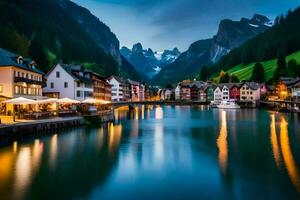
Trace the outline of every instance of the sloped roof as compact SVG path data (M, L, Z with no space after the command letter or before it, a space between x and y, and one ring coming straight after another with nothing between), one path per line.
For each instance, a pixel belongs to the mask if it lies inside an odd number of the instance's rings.
M19 55L18 55L2 48L0 48L0 67L9 66L13 66L26 70L34 72L40 74L44 74L44 73L34 66L35 67L31 67L30 65L32 62L32 60L28 58L24 58L22 64L18 64L17 62L17 58L21 56Z
M128 83L134 85L140 85L140 83L136 81L129 79L127 79Z
M90 71L85 69L82 65L70 64L61 64L61 65L65 71L75 79L75 80L87 83L92 83L93 81L92 79L76 74L76 72L81 72L85 75L87 73L91 73Z
M107 79L109 80L113 79L113 78L119 82L120 83L126 84L126 80L123 79L123 78L116 76L111 76Z
M254 82L244 82L243 84L242 82L241 88L245 83L250 89L255 90L259 89L261 86L261 84Z
M295 79L287 84L288 87L290 88L294 86L295 86L295 85L300 83L300 78L296 78L298 79Z

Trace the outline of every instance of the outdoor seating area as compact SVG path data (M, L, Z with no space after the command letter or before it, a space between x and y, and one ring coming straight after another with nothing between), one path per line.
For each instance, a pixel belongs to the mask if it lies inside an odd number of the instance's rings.
M103 110L110 109L105 106L109 101L98 100L94 99L89 99L82 101L80 101L68 98L57 99L55 98L48 98L39 100L35 100L29 99L22 97L6 100L1 102L1 109L0 118L9 119L7 118L11 117L15 123L16 119L21 120L35 120L48 119L56 117L71 117L80 115L84 114L102 112Z

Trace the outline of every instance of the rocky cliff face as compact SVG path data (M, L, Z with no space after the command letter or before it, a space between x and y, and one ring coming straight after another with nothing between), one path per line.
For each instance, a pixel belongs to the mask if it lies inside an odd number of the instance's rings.
M239 21L234 21L226 19L220 22L219 27L217 34L213 37L213 41L212 46L210 52L210 60L213 62L217 62L220 58L228 53L232 49L238 47L243 44L248 40L261 33L264 32L272 26L272 22L266 16L256 14L250 19L243 18Z
M132 49L126 48L128 47L122 47L120 51L122 55L126 58L128 62L130 62L139 73L144 75L148 78L151 78L159 72L162 68L171 63L175 61L176 59L180 54L179 50L176 47L172 50L166 50L162 52L153 52L152 48L144 49L141 43L138 43L133 45Z
M160 85L164 85L177 82L182 80L186 78L190 78L194 75L200 71L203 66L214 63L220 60L220 58L227 54L234 48L238 47L257 35L264 32L272 26L272 22L267 17L260 15L256 14L250 19L243 18L239 21L235 21L226 19L220 22L218 31L216 35L211 39L205 40L200 40L192 44L189 49L185 52L180 55L174 62L166 66L157 76L153 78L154 83Z

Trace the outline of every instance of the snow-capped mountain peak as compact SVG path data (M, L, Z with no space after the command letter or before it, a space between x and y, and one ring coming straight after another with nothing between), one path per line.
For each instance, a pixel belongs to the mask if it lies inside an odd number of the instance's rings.
M137 71L141 73L146 75L147 77L151 78L158 73L159 73L162 68L170 64L176 60L180 54L180 52L176 47L172 50L156 51L155 53L151 48L145 49L144 49L141 43L136 43L138 44L133 45L132 49L130 49L126 47L122 47L121 50L121 54L134 66Z

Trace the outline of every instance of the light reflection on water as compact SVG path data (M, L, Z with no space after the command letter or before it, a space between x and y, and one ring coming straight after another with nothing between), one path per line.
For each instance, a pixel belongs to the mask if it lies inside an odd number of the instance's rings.
M142 106L131 109L125 108L115 111L116 122L99 127L78 128L39 138L16 141L9 146L0 149L0 199L46 199L50 197L54 199L163 199L169 198L182 199L254 199L258 198L269 199L298 199L300 191L300 174L299 170L300 154L298 135L296 131L299 121L299 116L267 113L267 111L251 110L232 111L210 110L202 106L196 107L179 107Z
M285 163L288 174L292 182L296 188L299 193L300 191L300 176L298 167L293 155L290 144L289 140L288 129L288 123L284 117L281 118L280 127L280 137L281 149L283 157L284 163Z
M220 111L221 117L221 125L220 132L219 136L217 140L217 144L219 152L218 159L219 157L219 162L221 170L224 175L226 174L227 167L228 153L227 133L227 124L226 111L222 111L221 113Z

